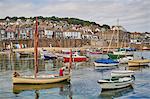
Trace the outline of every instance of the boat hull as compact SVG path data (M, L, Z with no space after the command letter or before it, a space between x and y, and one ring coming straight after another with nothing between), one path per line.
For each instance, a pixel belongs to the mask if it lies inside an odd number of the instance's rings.
M70 75L65 75L63 76L53 77L49 78L51 77L47 78L49 77L43 78L36 78L36 79L32 77L14 77L12 78L13 82L13 84L45 84L56 83L65 81L69 80L68 81L70 80Z
M44 55L44 59L57 59L57 57L53 56L55 57L51 56L52 57Z
M111 73L111 77L122 77L134 75L134 71L130 71L129 70L125 71L112 71Z
M125 57L125 55L117 55L110 53L106 54L108 55L110 59L119 59L123 57Z
M103 89L101 90L105 90L118 89L123 88L129 86L131 86L132 85L134 80L132 79L130 79L130 80L122 82L118 82L108 81L108 82L104 80L99 80L98 83L99 83L101 88Z
M120 51L116 51L118 52L113 52L113 54L118 55L122 55L129 56L133 56L133 52Z
M77 58L72 58L72 62L81 62L89 60L85 57L81 58L83 57L79 57ZM66 57L64 57L64 62L69 62L70 58Z
M97 67L106 67L117 66L119 64L117 63L112 63L108 64L102 63L98 63L94 62L94 65Z
M150 61L150 60L133 60L128 62L128 66L145 66L149 65Z

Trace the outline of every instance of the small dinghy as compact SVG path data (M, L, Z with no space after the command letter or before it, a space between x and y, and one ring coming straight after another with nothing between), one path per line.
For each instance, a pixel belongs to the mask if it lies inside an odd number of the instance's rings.
M113 78L109 79L98 80L98 82L100 85L102 89L103 90L107 90L116 89L123 88L129 86L131 86L133 83L134 79L130 77L122 77L124 78L112 79Z
M57 59L57 56L53 53L49 52L46 50L41 50L41 53L40 51L42 58L44 58L45 60L52 59Z
M129 63L127 62L133 60L133 57L131 56L128 56L118 59L119 63Z
M80 56L76 51L75 54L72 54L72 61L75 62L81 62L88 61L88 58L85 56ZM69 62L70 58L70 57L71 56L67 55L63 57L64 61L65 62Z

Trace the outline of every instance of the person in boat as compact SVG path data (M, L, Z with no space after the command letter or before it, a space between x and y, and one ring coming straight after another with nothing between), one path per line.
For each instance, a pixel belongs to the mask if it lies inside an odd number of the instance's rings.
M59 76L63 76L63 74L64 68L62 68L64 67L60 68L59 72Z
M64 71L68 69L68 67L63 67L61 68L60 68L59 72L59 76L63 76L64 75Z
M16 77L20 76L21 75L17 72L14 72L13 76Z

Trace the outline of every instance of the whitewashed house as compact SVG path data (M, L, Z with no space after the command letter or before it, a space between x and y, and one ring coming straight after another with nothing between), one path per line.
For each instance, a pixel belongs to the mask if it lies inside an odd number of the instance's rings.
M7 29L9 30L6 30L6 39L11 40L15 39L15 32L11 30Z
M74 32L68 31L70 32L63 32L63 37L69 39L81 39L81 32L72 31Z
M51 30L44 30L46 38L47 37L48 38L52 38L54 34L55 33Z
M2 40L6 39L6 34L5 29L0 29L0 41L2 41Z
M29 39L33 38L33 37L35 30L34 30L31 28L26 28L26 34L27 38L31 38Z
M22 39L26 39L27 37L26 29L21 29L20 32L20 38Z
M54 33L56 38L60 38L58 39L63 38L63 32L59 31L55 31Z

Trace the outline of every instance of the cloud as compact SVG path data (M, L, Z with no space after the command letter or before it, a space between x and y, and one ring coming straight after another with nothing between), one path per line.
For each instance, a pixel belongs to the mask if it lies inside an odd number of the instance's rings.
M38 15L47 16L52 16L54 15L60 17L74 17L92 21L94 21L100 24L104 24L115 25L117 22L118 17L120 21L120 25L122 25L129 31L139 31L143 32L147 31L150 32L150 28L149 30L150 24L150 1L148 0L0 0L0 17L3 18L6 16L34 16Z

